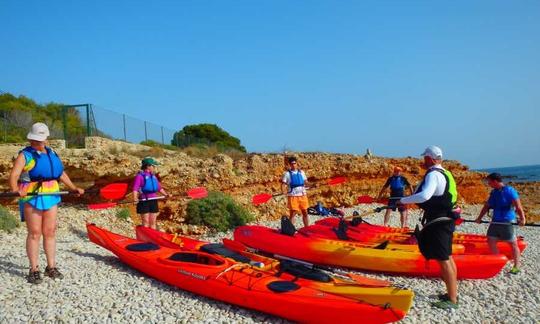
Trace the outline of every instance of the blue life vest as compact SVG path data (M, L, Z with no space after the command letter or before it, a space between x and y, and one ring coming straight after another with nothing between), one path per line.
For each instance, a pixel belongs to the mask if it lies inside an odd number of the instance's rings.
M298 187L304 186L304 179L302 175L302 172L299 170L295 173L289 170L290 181L289 185L290 189L292 189Z
M157 193L159 184L157 177L153 174L149 174L142 171L138 173L143 177L143 184L140 189L141 192L145 194L153 193Z
M54 180L58 180L63 173L64 169L62 162L56 153L50 147L45 147L47 154L38 152L37 150L30 146L28 146L21 151L23 151L31 154L35 162L34 166L31 170L27 171L31 182L40 182Z
M402 176L392 176L390 182L390 187L392 191L403 191L405 187L405 182Z

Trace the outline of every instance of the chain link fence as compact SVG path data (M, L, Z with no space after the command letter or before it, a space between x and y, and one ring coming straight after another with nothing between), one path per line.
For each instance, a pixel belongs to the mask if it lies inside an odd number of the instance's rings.
M71 105L51 104L38 104L28 98L21 96L17 97L0 90L0 141L4 143L17 143L26 141L26 135L32 124L36 122L43 122L47 124L51 133L50 139L65 139L67 147L83 147L85 136L99 136L115 140L120 140L128 142L155 145L166 145L183 146L201 141L185 138L174 140L175 131L169 128L125 114L116 112L108 109L90 104L75 104Z

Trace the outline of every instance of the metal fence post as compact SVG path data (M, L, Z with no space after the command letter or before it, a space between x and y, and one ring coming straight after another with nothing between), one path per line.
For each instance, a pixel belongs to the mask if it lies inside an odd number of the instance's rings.
M66 148L67 146L67 111L68 107L66 106L62 106L62 117L63 131L64 139L66 143Z
M147 123L145 120L144 123L145 137L145 141L148 141L147 130Z
M84 106L86 106L86 121L87 135L89 138L92 134L90 126L90 105L88 104Z
M163 146L164 144L164 133L163 126L161 126L161 140Z
M124 141L128 142L127 141L126 125L126 116L127 115L123 114L123 127Z

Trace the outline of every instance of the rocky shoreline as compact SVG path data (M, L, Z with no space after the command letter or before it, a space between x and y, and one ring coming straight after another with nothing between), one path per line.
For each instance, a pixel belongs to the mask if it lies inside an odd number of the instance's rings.
M114 216L114 210L90 211L74 207L62 207L59 213L58 252L58 266L66 276L62 281L54 281L46 278L42 284L35 286L28 284L24 277L28 272L26 255L24 251L25 227L20 227L11 234L0 231L0 240L4 242L0 260L0 323L34 322L65 323L89 322L96 323L161 322L172 323L261 323L265 322L284 323L282 319L204 298L161 283L125 266L111 253L89 242L86 236L85 223L92 222L116 232L130 236L134 236L133 221L121 221ZM457 310L445 311L432 308L430 304L436 294L444 289L441 280L389 276L377 274L367 274L379 278L384 278L413 289L416 295L413 307L402 323L499 323L504 322L537 323L540 319L540 279L540 237L537 229L524 227L517 232L525 237L529 245L523 256L522 272L517 275L509 275L510 264L495 278L487 280L475 280L461 281L459 286L460 306ZM485 233L486 225L462 224L458 230L471 233ZM464 209L466 218L472 218L476 216L481 206L468 204ZM217 242L224 237L230 237L232 232L218 234L207 234L202 238ZM381 214L370 217L371 222L380 223L382 218ZM265 221L260 223L277 228L277 221ZM412 211L411 226L418 218L418 211ZM374 206L364 205L356 209L368 209ZM393 225L397 225L398 217L394 214ZM44 267L44 256L42 256L42 270Z

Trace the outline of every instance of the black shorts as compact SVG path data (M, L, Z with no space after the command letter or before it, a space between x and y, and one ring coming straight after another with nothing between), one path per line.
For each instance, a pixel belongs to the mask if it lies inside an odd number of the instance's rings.
M397 202L400 200L398 199L389 199L388 202L388 206L392 211L396 211L397 210L400 212L407 210L406 205L401 205L403 204L398 205ZM394 197L399 197L397 196L391 196Z
M158 203L158 201L154 199L155 200L139 201L137 204L136 208L137 214L155 213L159 212Z
M449 258L452 253L452 247L453 233L455 229L455 221L441 221L427 226L427 227L420 232L418 239L418 244L421 254L427 259L433 259L443 261L449 260Z
M487 232L487 236L490 237L500 240L504 241L508 241L512 242L516 240L516 237L513 226L514 225L508 224L490 224L490 225Z

